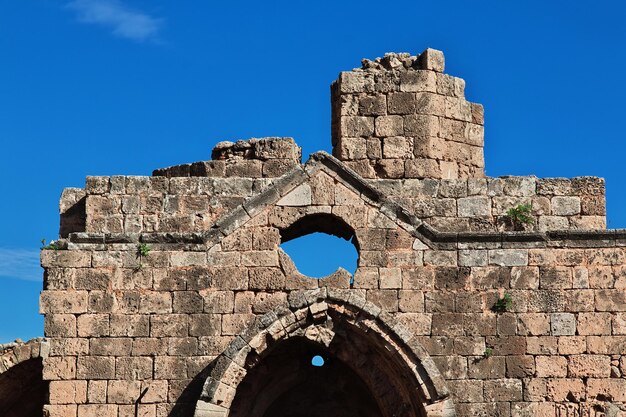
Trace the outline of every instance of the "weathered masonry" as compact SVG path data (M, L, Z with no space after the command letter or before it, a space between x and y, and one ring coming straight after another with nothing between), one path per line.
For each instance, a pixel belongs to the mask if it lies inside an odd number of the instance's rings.
M374 417L529 416L592 417L624 415L626 400L626 231L606 230L604 181L599 178L484 177L483 107L464 99L464 80L444 74L444 54L431 48L417 56L390 54L341 75L331 86L333 156L316 152L302 165L300 148L290 138L267 138L217 144L211 160L159 169L150 177L88 177L84 189L66 189L61 197L61 249L41 251L46 275L40 310L45 316L46 351L42 373L50 391L44 409L49 417L206 417L361 416ZM334 234L352 242L359 252L358 267L354 276L342 269L319 281L302 275L279 244L315 232ZM312 367L312 356L323 356L324 366Z

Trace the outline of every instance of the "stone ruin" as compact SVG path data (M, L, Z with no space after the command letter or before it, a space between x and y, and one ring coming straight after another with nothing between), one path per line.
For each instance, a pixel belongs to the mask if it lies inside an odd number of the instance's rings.
M40 312L45 315L45 339L28 348L11 347L0 359L0 415L37 415L6 382L41 379L33 393L47 417L285 417L373 417L532 416L593 417L626 415L626 230L606 230L604 180L597 178L484 177L483 107L464 99L464 80L444 74L443 53L430 49L417 56L390 54L342 74L331 86L333 156L320 151L301 164L301 150L291 138L267 138L217 144L210 160L155 170L152 177L87 177L85 189L66 189L62 194L59 250L42 250L41 259L45 272ZM319 280L302 275L279 245L315 231L340 236L355 245L359 256L355 276L342 269ZM326 359L322 368L310 365L315 354ZM22 362L32 366L19 372Z

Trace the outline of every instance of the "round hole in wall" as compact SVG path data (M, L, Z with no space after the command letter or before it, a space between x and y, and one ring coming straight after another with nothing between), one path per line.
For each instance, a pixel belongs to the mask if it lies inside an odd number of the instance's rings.
M322 367L325 363L325 361L323 357L319 355L314 355L311 360L311 364L316 367Z

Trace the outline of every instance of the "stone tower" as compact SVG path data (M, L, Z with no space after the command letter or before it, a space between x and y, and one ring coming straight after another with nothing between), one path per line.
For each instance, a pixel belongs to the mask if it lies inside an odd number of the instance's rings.
M464 81L444 74L443 53L429 49L419 55L389 54L341 75L332 86L333 156L316 152L302 165L300 148L289 137L218 143L210 160L155 170L152 177L87 177L85 189L66 189L61 197L61 249L41 251L46 280L41 297L46 339L37 344L37 356L47 392L45 410L49 417L126 416L169 417L309 416L428 417L617 416L626 405L626 232L605 229L604 181L599 178L484 177L482 107L464 100ZM359 255L355 276L342 269L319 280L301 274L280 244L313 232L335 234L354 244ZM326 359L323 367L310 366L315 354Z
M484 176L483 135L483 109L481 105L467 102L464 95L465 80L444 74L444 57L441 51L428 49L418 56L407 54L388 54L373 61L364 59L360 69L341 73L338 80L331 85L333 155L365 178L480 178Z

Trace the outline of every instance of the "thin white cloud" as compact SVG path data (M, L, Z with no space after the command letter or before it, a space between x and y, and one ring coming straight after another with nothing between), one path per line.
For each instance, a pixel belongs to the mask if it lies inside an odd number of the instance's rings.
M0 277L21 279L31 281L41 281L43 276L43 271L40 266L39 255L39 251L35 250L4 248L0 247Z
M140 42L152 40L157 40L158 34L162 26L163 21L140 11L131 9L124 5L118 0L75 0L67 3L67 8L76 12L78 21L82 23L99 25L110 29L114 35Z

